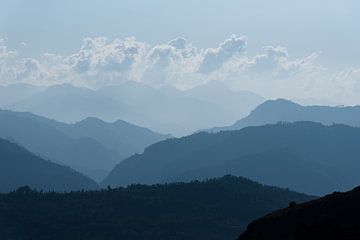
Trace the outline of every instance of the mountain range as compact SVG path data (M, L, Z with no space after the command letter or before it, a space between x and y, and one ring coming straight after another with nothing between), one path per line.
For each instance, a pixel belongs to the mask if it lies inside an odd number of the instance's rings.
M209 239L213 240L224 239L235 239L248 223L263 215L286 206L293 201L302 202L314 199L310 196L275 187L266 186L246 179L230 176L226 176L218 179L213 179L201 182L197 181L189 183L178 183L148 186L144 185L133 185L126 188L109 189L98 191L83 191L67 193L40 193L27 187L23 187L9 194L0 194L0 239L4 240L23 239L81 240L144 239L152 240L163 239Z
M232 125L227 127L215 127L206 131L215 132L233 130L237 130L249 126L259 126L267 124L273 124L279 122L285 122L308 121L318 122L326 125L330 125L336 123L359 127L360 125L360 106L305 106L283 99L279 99L275 100L269 100L259 105L246 117L239 120Z
M156 133L148 129L136 126L120 120L113 123L108 123L96 118L89 118L73 124L67 124L28 113L0 110L0 137L8 139L21 145L33 152L45 158L61 164L69 166L89 176L98 181L105 177L112 168L124 158L136 153L140 153L148 146L158 141L166 139L171 136Z
M278 123L278 124L244 128L236 131L227 131L216 133L210 133L202 132L178 139L169 139L152 145L145 150L143 154L136 154L119 163L102 183L103 186L122 186L135 183L146 183L151 184L164 182L181 181L221 176L225 174L230 174L247 177L265 184L289 188L301 192L317 195L339 190L347 190L357 185L360 180L359 174L360 164L358 157L360 153L360 129L343 125L324 126L319 123L309 122L297 122L295 123Z
M45 160L23 148L6 140L0 139L0 192L9 192L26 185L38 190L53 191L88 190L92 189L94 190L98 188L97 184L89 178L67 167Z
M102 87L96 90L80 87L76 87L68 84L56 85L27 94L18 97L18 101L3 102L3 108L16 111L26 111L67 123L73 123L89 117L95 117L112 122L121 119L134 124L147 127L161 133L169 133L175 136L181 136L192 133L196 130L229 124L240 118L245 116L256 106L265 100L261 97L251 92L241 91L232 91L224 85L218 82L211 82L189 90L183 91L171 86L164 86L158 89L132 80L119 85ZM11 88L10 84L7 89Z

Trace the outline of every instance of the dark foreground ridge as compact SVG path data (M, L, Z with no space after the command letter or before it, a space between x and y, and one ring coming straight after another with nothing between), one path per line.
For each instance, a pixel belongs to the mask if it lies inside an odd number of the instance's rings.
M30 152L26 149L16 144L0 138L0 192L10 192L22 186L27 185L34 189L48 191L65 191L86 189L87 190L93 190L98 189L98 185L92 180L68 167L63 166L44 159Z
M0 240L26 239L47 240L85 240L140 239L235 239L249 222L272 211L285 207L292 201L302 202L313 199L313 197L279 188L266 186L257 183L240 177L225 176L221 178L209 180L202 182L180 183L157 185L133 185L126 188L109 189L100 191L83 191L67 193L42 193L34 191L26 187L21 188L14 192L7 194L0 194Z
M313 201L302 204L296 205L277 211L251 223L246 230L237 240L290 240L316 239L339 240L345 240L360 239L360 186L351 191L343 193L334 193Z

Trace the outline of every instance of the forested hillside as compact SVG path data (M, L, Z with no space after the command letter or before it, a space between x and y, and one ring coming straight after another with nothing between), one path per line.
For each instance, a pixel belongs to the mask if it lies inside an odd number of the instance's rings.
M202 182L180 183L148 186L144 185L133 185L126 188L110 189L99 191L62 193L39 193L27 188L22 188L9 194L0 194L0 239L4 240L21 239L52 240L86 240L141 239L155 240L162 239L209 239L213 240L222 239L235 239L248 223L258 217L275 210L287 206L291 201L303 202L314 198L309 196L274 187L265 186L243 178L226 176L219 179L214 179Z

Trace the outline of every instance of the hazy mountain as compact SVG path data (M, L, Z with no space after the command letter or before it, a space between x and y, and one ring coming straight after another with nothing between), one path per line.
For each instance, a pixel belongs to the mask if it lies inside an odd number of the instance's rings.
M90 117L73 124L65 124L57 125L56 127L64 132L68 135L75 138L90 138L95 139L103 145L110 149L115 150L123 157L128 157L136 153L142 153L146 147L152 144L171 137L170 135L164 135L154 132L149 129L137 126L121 120L118 120L112 123L106 122L97 118Z
M150 240L167 239L200 239L210 239L214 240L223 239L235 239L248 223L257 218L272 211L287 206L289 202L295 201L300 202L311 200L313 197L274 187L265 186L246 179L227 176L222 178L199 182L147 186L143 185L134 185L127 188L112 189L89 192L75 192L63 194L45 193L34 192L27 188L22 188L11 194L0 194L0 236L1 240L20 239L85 240L92 239L96 240L125 239L146 239Z
M76 139L69 136L65 133L47 122L52 120L45 119L29 113L22 113L7 111L0 111L0 137L14 141L46 159L50 159L55 162L69 166L97 180L106 174L108 170L121 160L122 158L116 151L112 151L104 146L94 139L90 138L80 138Z
M0 86L0 107L4 108L5 107L12 104L23 100L43 90L44 88L45 87L40 87L27 84L12 84L10 85L4 86Z
M93 180L75 171L68 167L63 166L44 160L25 149L15 144L0 138L0 192L5 192L12 191L18 188L18 187L26 185L39 190L46 190L63 191L87 189L96 189L97 185Z
M360 187L348 192L342 193L337 192L319 199L301 204L292 204L287 208L275 212L259 219L249 224L246 231L237 240L286 240L291 239L295 240L314 239L341 240L339 239L355 240L359 239L360 233L360 204Z
M168 136L158 134L147 129L132 125L123 121L119 121L112 123L107 123L95 118L88 118L80 122L73 124L67 124L55 121L29 113L23 113L7 111L0 111L0 137L5 138L9 138L28 148L31 151L39 154L56 162L70 166L97 180L101 180L111 169L125 157L135 153L141 153L145 147L160 140L167 138Z
M213 126L233 120L232 114L219 105L187 96L184 92L169 86L157 89L143 84L132 81L120 85L105 87L99 90L99 93L117 100L118 101L130 106L135 114L126 119L136 124L149 127L157 131L177 135L189 134L204 126Z
M88 117L95 117L112 122L121 119L138 125L145 126L159 132L180 136L192 133L197 130L217 126L227 125L246 115L249 111L264 100L260 97L250 92L234 92L219 83L210 83L184 92L172 86L157 88L133 81L129 81L120 85L103 87L97 90L81 88L66 84L53 86L14 103L5 104L6 108L18 111L27 111L60 121L71 123L77 122Z
M238 121L234 125L227 127L221 127L210 129L211 132L216 132L226 130L237 130L249 126L257 126L280 122L310 121L319 122L327 125L337 123L353 126L360 126L360 106L339 107L321 106L303 106L287 100L281 99L269 100L260 105L246 117Z
M212 177L227 173L242 175L265 183L289 188L298 191L313 194L322 194L329 191L349 189L357 184L360 180L360 163L358 159L360 152L360 129L342 125L324 126L318 123L308 122L298 122L290 124L280 124L246 128L236 131L221 132L216 134L203 132L177 139L170 139L155 144L147 148L143 154L130 157L118 164L102 184L115 186L136 183L157 183L167 181Z
M50 118L69 123L79 121L89 116L102 118L111 121L126 118L131 108L120 103L111 98L99 94L95 91L85 88L80 88L67 84L57 85L50 87L43 91L16 103L8 106L9 109L17 111L27 111Z
M187 95L200 100L210 102L224 107L228 112L233 113L233 118L238 119L247 116L254 108L266 100L260 96L249 91L234 91L230 89L223 84L219 81L210 81L205 84L198 86L186 91Z

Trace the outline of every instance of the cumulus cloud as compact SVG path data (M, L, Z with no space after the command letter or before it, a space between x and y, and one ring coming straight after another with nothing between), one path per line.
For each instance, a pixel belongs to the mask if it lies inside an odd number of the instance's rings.
M216 48L209 48L204 51L202 61L199 67L199 73L207 73L212 72L220 68L226 63L233 58L238 56L243 53L246 48L247 44L247 37L236 37L236 35L232 35L229 39L227 39L223 42Z
M196 71L200 56L196 48L189 44L186 39L180 37L163 44L156 45L148 49L148 53L144 59L142 76L141 77L142 81L149 82L154 85L162 85L167 84L174 85L186 85L187 80L185 80L186 76L193 75ZM189 80L191 80L190 76Z
M232 35L214 48L198 48L181 36L167 42L153 45L139 41L132 37L128 38L111 40L102 37L90 38L85 38L79 49L72 54L65 56L46 53L40 58L24 58L18 53L22 50L9 50L5 41L0 39L0 85L22 82L43 85L51 85L59 83L68 83L96 88L106 85L116 84L130 80L144 82L154 86L171 85L182 88L189 88L213 80L221 80L233 88L251 90L269 97L317 96L335 97L344 99L348 96L352 96L352 99L358 99L360 88L360 69L345 70L337 73L331 73L325 68L316 63L320 53L316 52L303 57L293 58L286 47L278 46L267 46L259 50L259 53L251 56L246 51L248 43L247 37Z
M314 64L314 62L318 57L320 53L313 53L310 55L303 58L291 60L288 56L289 56L288 50L284 47L278 46L276 47L272 46L268 46L264 48L264 53L257 55L249 61L246 71L250 73L256 77L282 79L291 77L297 75L297 74L310 73L314 71L319 67Z
M76 53L63 59L63 65L71 71L89 78L96 79L100 81L109 81L116 78L129 78L130 73L133 71L134 67L141 59L145 53L146 48L146 44L137 41L133 38L116 39L110 43L107 38L85 38L79 51Z

